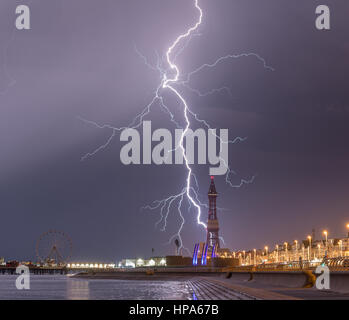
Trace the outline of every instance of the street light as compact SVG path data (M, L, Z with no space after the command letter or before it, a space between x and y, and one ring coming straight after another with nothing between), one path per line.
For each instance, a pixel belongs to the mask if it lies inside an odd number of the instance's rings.
M308 260L311 261L311 242L312 238L310 235L307 237L309 242L308 249Z
M324 230L323 233L325 235L326 243L326 248L327 250L328 242L328 231L326 230Z
M340 253L340 257L342 257L342 240L339 240Z
M289 261L288 256L288 244L289 243L285 242L284 243L286 250L286 261Z
M265 248L267 259L267 263L269 260L269 255L268 250L268 246L265 246Z

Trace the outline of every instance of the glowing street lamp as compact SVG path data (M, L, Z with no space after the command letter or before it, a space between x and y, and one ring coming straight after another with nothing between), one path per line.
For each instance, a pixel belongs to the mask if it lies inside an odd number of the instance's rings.
M284 242L285 247L286 251L286 260L289 261L288 252L288 243L286 242Z
M328 247L328 231L326 230L324 230L323 232L324 236L325 234L326 244L325 246L327 251Z
M311 247L312 243L311 242L312 238L310 235L307 237L309 242L308 249L308 260L311 261Z

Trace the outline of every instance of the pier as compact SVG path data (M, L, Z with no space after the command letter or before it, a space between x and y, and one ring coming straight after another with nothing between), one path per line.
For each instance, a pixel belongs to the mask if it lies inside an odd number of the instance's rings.
M40 275L52 275L57 274L64 275L68 273L68 269L64 267L43 267L29 266L29 269L31 274ZM15 275L16 273L16 267L12 267L0 266L0 274L6 274Z

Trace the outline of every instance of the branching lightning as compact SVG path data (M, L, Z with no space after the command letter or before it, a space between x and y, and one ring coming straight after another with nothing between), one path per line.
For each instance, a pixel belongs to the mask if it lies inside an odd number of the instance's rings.
M252 57L261 62L264 68L270 71L275 70L268 65L264 59L255 53L246 53L222 56L212 63L203 65L188 73L184 76L182 76L179 68L175 62L177 58L187 46L192 37L200 35L198 31L203 19L203 11L199 4L199 0L193 0L196 9L198 13L198 18L193 26L189 28L186 32L178 36L168 49L162 58L156 51L157 63L154 67L143 54L135 47L135 51L144 62L146 66L150 69L159 73L160 77L160 84L155 90L153 98L135 118L131 122L128 126L118 128L108 124L101 124L79 117L79 119L100 129L107 129L111 130L111 134L104 144L83 156L82 160L88 159L109 146L116 135L116 133L128 128L139 128L142 124L144 118L150 113L152 106L158 103L162 111L166 113L177 128L184 129L180 141L175 150L180 148L183 155L185 167L187 172L184 186L179 193L160 200L156 200L141 209L148 210L155 210L160 212L160 217L155 226L161 225L160 231L166 231L168 218L173 207L179 212L180 224L178 231L169 239L170 243L174 238L178 238L180 245L179 250L186 250L190 253L188 249L184 247L181 234L185 221L182 209L185 197L188 202L188 211L194 208L196 213L196 221L198 225L206 229L206 225L201 219L201 208L208 206L200 201L198 190L199 190L197 178L193 172L186 155L184 144L184 139L186 134L191 127L190 119L192 118L197 122L202 124L209 129L211 128L207 121L199 118L199 116L190 109L185 99L178 89L180 87L191 91L201 97L225 91L232 97L230 88L224 87L213 89L207 92L202 92L190 86L191 77L207 68L213 68L227 60L246 57ZM168 91L173 93L182 107L185 121L184 128L179 123L170 109L166 105L161 92ZM221 159L228 170L225 179L227 184L234 188L239 188L245 184L253 183L255 176L248 180L242 179L236 186L231 180L231 175L237 175L222 158ZM216 136L219 140L221 144L226 143L233 144L244 141L246 138L238 137L232 140L225 141L221 140L219 136Z

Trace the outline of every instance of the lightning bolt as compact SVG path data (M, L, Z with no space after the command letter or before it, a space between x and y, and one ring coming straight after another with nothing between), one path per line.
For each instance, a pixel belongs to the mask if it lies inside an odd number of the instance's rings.
M179 250L187 250L191 255L190 250L184 247L181 234L185 221L182 209L184 198L188 200L188 211L194 208L196 212L196 220L197 224L206 230L206 225L201 219L201 207L207 207L207 204L200 202L198 191L199 189L197 178L193 172L186 155L184 144L184 139L188 131L191 127L190 116L198 122L210 129L211 127L207 121L199 118L197 114L190 109L184 97L179 91L177 87L181 86L202 97L224 91L232 96L230 88L224 87L213 89L207 92L202 92L190 86L191 77L207 68L213 68L229 59L244 58L253 57L263 64L264 68L270 71L274 71L274 69L268 65L264 59L255 53L246 53L222 56L212 63L200 66L181 78L181 72L175 61L178 57L188 45L191 39L195 36L199 36L198 30L202 22L203 16L203 11L199 4L199 0L194 0L194 6L198 13L198 18L194 25L184 33L178 36L170 46L162 58L156 51L157 62L154 67L135 45L135 51L149 69L158 72L160 76L160 82L154 93L153 98L131 122L128 126L122 127L115 127L109 124L101 124L79 117L80 120L99 129L107 129L111 130L111 134L104 144L95 149L95 150L84 155L81 160L85 160L103 150L107 148L116 135L116 133L128 128L138 129L141 126L144 118L149 115L153 106L157 103L162 111L166 113L177 128L183 129L179 143L174 150L180 149L183 155L185 167L187 171L185 185L178 194L172 195L161 200L155 200L151 204L140 208L144 210L160 211L160 218L155 224L156 227L161 224L161 231L165 231L167 226L167 220L170 214L172 207L176 206L180 220L180 225L178 230L169 240L169 244L174 238L178 238L180 245ZM185 124L184 128L177 122L173 114L166 105L161 93L165 90L172 92L182 106ZM222 158L221 159L224 165L227 169L225 180L230 187L239 188L254 181L255 176L248 180L241 179L239 184L234 184L231 180L231 176L236 174ZM224 141L216 135L221 144L226 143L233 144L245 141L246 138L238 137L232 140ZM166 67L162 66L165 59ZM177 50L183 41L184 44Z
M171 55L174 49L175 49L182 39L189 37L192 33L198 29L202 22L203 12L201 8L198 4L198 0L195 0L195 6L199 13L199 19L193 27L189 28L187 32L177 37L177 38L169 48L166 53L167 62L170 67L170 69L176 71L173 77L168 78L167 73L164 74L163 83L163 88L166 89L166 88L173 92L178 98L184 107L184 115L186 123L185 129L182 133L179 145L182 151L184 158L185 165L188 172L186 180L186 195L192 205L196 208L197 212L197 223L202 226L206 229L206 224L201 221L201 208L192 196L190 190L191 192L191 184L192 170L189 163L185 150L183 143L185 135L186 135L190 127L190 121L188 115L188 107L187 103L180 93L173 87L173 84L178 82L179 77L180 73L178 66L171 60Z

